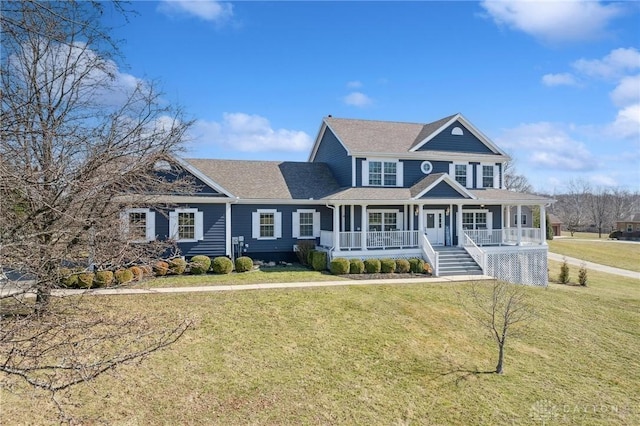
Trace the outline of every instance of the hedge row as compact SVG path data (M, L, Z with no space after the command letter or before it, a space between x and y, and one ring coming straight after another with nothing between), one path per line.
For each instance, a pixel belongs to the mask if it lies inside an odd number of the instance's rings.
M181 275L187 273L194 275L200 275L209 272L217 274L230 274L235 268L235 272L246 272L253 269L253 260L246 256L236 258L235 263L227 257L221 256L212 259L203 255L198 255L191 258L189 262L182 258L177 258L166 260L158 260L152 266L142 265L114 270L99 270L95 272L75 271L68 268L60 268L59 273L59 281L62 286L72 288L91 288L108 287L142 280L146 276Z
M359 274L366 273L370 274L385 273L385 274L392 273L431 273L431 266L420 258L404 259L400 259L396 260L387 258L383 259L366 259L363 261L359 259L334 258L330 263L329 269L333 275L354 274Z

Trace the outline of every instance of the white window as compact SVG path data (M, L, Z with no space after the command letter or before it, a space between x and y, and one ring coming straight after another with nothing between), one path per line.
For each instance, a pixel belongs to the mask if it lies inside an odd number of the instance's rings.
M633 225L631 224L627 224L627 232L633 232Z
M473 188L473 176L472 171L473 165L466 163L451 163L449 167L449 175L455 179L460 185L466 188Z
M499 188L499 166L495 164L490 164L484 163L477 166L477 184L478 188Z
M492 229L492 213L486 210L466 210L462 212L462 225L463 229L467 230L479 230Z
M315 211L314 209L299 209L292 213L292 237L300 239L312 239L320 236L320 213Z
M147 242L156 240L155 227L155 213L147 208L132 208L121 213L122 228L130 241L135 242Z
M521 219L520 224L523 225L527 225L527 215L523 214L522 214L520 218ZM514 224L517 225L518 225L518 214L514 215Z
M195 242L204 239L203 224L203 212L199 211L195 208L179 208L169 213L169 228L170 238L174 239L178 242Z
M403 165L401 161L394 160L372 159L363 160L362 171L362 181L363 186L384 186L399 187L403 186Z
M395 210L370 210L368 213L368 231L392 231L399 230L403 222L402 213Z
M252 213L252 237L255 239L269 240L270 239L277 239L282 237L282 226L281 213L274 209L259 209Z

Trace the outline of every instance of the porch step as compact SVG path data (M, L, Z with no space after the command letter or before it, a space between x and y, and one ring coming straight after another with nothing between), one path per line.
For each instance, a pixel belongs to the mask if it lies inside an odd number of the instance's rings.
M482 270L478 264L474 260L464 249L456 247L434 247L434 250L439 253L439 276L464 275L482 275Z

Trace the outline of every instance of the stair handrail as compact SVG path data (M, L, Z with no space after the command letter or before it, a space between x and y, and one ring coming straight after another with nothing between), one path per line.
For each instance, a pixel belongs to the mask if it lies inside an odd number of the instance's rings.
M420 246L424 254L433 267L433 276L439 276L439 253L434 250L427 238L426 234L422 233L421 242Z
M486 252L476 245L472 238L464 231L464 242L463 247L480 267L482 271L482 273L486 275L487 265L487 259Z

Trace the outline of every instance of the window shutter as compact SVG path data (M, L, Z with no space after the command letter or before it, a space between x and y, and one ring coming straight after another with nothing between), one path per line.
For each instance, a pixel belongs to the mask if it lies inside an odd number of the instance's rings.
M487 212L486 216L487 218L487 228L488 230L492 230L493 228L493 213L491 212Z
M467 164L467 181L466 188L468 189L472 189L473 187L473 165L471 164Z
M275 222L274 226L274 230L275 238L281 238L282 236L282 213L280 212L275 212L274 215L274 222Z
M494 165L493 187L493 188L498 189L500 189L500 168L498 165Z
M314 212L313 215L313 236L316 237L320 237L321 217L321 216L320 212Z
M173 211L169 213L169 238L172 239L178 239L178 212L174 211Z
M397 166L396 186L401 187L403 187L403 175L404 177L403 170L403 162L398 160L397 165Z
M403 212L398 212L396 218L396 230L403 230L403 216L404 216Z
M124 235L128 237L129 231L129 222L128 217L129 219L129 212L127 211L121 211L120 214L120 223L121 221L120 227L121 231Z
M362 163L362 186L369 186L369 161L367 160L363 160Z
M484 187L483 182L483 165L481 164L477 164L476 167L476 188L482 188Z
M292 238L298 238L299 236L300 224L299 220L300 214L296 211L292 213Z
M449 166L449 174L452 179L455 180L455 167L454 163L450 163Z
M260 236L260 216L259 212L252 212L252 238L257 240Z
M150 241L154 241L156 239L155 222L155 212L151 211L147 211L146 216L146 240L150 242Z
M194 214L195 235L195 239L198 240L203 240L204 238L203 212L201 211L196 211Z

